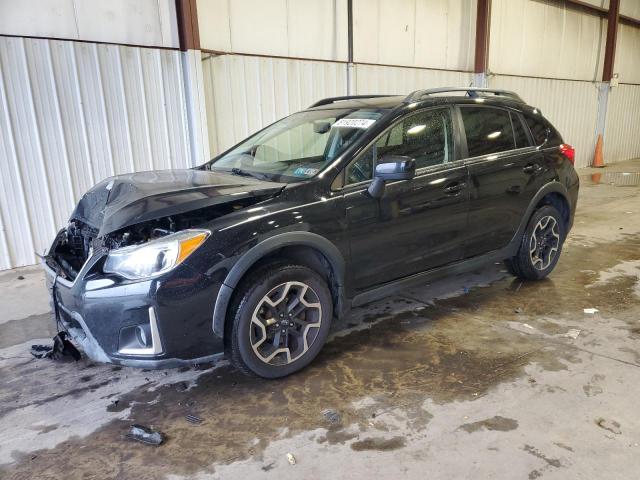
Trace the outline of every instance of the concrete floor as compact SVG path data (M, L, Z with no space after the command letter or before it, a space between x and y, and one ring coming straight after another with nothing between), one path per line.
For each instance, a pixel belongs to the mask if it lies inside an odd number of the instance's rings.
M43 342L54 333L41 272L33 267L0 274L0 477L13 479L168 478L375 478L404 475L408 478L636 479L640 471L640 423L637 406L640 386L640 172L640 160L594 172L583 171L580 201L575 225L555 272L545 282L522 282L507 275L500 264L406 293L357 310L337 328L332 340L309 369L281 381L264 381L246 378L224 363L197 369L147 371L93 364L83 359L79 363L32 359L28 346ZM168 435L167 443L155 449L123 438L132 422L152 426ZM184 419L186 414L197 414L204 422L195 426ZM583 308L598 308L599 314L585 314ZM288 463L288 452L295 458L295 466Z

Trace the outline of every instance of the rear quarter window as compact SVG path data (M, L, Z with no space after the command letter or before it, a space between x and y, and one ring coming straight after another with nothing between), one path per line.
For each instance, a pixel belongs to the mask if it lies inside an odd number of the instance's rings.
M551 124L541 117L535 117L531 115L525 115L525 120L530 130L536 145L540 145L545 141L547 128L549 128L551 132L547 146L555 146L560 145L563 141L559 133Z

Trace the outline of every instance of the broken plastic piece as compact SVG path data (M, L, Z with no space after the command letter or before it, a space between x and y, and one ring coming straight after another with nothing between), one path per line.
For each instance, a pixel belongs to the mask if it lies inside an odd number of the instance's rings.
M584 308L583 311L586 314L595 314L599 312L599 310L595 308Z
M162 444L165 439L164 435L160 432L152 430L150 428L140 425L132 425L129 431L126 435L126 437L149 445L158 446Z
M67 339L68 335L67 332L62 331L53 337L53 346L43 345L32 345L31 350L31 354L36 358L50 358L55 360L59 360L64 356L70 356L77 361L81 358L81 354L75 346Z
M573 339L577 339L577 338L581 332L581 330L571 328L573 329L569 329L564 335L566 337L572 338Z
M287 459L290 465L294 465L296 464L296 460L292 453L287 453Z
M341 418L340 414L336 411L332 409L326 409L321 412L323 417L331 424L338 424L341 422Z
M188 413L185 417L185 419L189 422L193 424L197 424L202 423L203 419L195 415L189 414Z

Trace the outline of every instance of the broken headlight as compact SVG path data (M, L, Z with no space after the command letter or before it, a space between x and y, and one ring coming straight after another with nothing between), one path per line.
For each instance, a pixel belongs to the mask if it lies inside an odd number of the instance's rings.
M166 273L181 263L192 253L203 244L210 234L209 230L197 230L193 229L179 232L156 239L143 244L129 246L113 250L109 253L103 268L104 273L113 273L131 280L150 278Z

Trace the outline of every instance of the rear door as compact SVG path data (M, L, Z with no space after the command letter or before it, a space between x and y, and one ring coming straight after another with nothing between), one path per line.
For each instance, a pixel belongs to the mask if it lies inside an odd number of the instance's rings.
M543 155L534 146L529 132L519 112L498 107L469 105L459 105L458 110L462 133L465 139L467 160L470 178L469 229L463 257L468 258L505 247L515 234L530 201L544 182L546 168Z
M357 290L362 290L461 259L463 251L461 237L466 227L468 202L468 173L456 150L457 134L453 129L452 109L447 106L414 113L401 120L382 134L374 144L346 168L344 194L350 240L352 281ZM371 198L367 192L376 162L387 154L404 155L415 158L417 166L416 178L408 181L388 182L383 197L379 199Z

